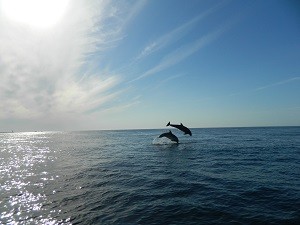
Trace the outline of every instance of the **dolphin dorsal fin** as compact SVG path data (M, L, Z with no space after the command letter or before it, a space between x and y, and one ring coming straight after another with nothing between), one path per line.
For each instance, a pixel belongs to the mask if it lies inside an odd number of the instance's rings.
M182 123L179 124L184 125Z

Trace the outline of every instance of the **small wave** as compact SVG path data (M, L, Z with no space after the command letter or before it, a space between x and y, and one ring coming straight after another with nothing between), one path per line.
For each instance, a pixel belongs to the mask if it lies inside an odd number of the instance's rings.
M255 141L261 141L263 139L257 138L248 138L250 139L246 139L244 140L248 142Z
M190 144L201 143L199 141L187 140L183 140L185 141L180 141L180 144Z

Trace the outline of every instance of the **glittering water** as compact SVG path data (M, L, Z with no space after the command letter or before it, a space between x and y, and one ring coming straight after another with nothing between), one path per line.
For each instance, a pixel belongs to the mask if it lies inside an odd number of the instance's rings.
M192 129L193 137L185 136L173 129L180 141L179 145L155 139L165 130L100 131L80 132L45 132L23 133L0 133L0 224L233 224L300 224L300 127L282 127L280 128L256 128Z

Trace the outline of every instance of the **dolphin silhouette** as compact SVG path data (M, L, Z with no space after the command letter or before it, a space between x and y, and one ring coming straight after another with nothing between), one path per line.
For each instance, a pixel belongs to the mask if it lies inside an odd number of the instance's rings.
M159 138L165 137L171 139L169 140L174 141L178 143L179 141L177 137L169 130L169 132L164 133L159 136Z
M192 134L190 130L181 123L180 125L172 124L170 122L165 126L171 126L176 128L184 132L184 134L190 134L188 135L192 136Z

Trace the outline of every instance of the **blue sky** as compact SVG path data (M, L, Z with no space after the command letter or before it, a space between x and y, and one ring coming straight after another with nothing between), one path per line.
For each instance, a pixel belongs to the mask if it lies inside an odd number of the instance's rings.
M5 0L1 0L0 19L0 77L0 130L30 131L35 130L81 130L102 129L163 128L167 122L182 123L189 127L273 126L300 125L300 6L296 1L198 1L167 0L137 1L57 1L52 13L50 5L44 8L34 0L26 1L28 5L20 7L20 2L13 0L14 5L8 6ZM17 17L13 14L18 11Z

